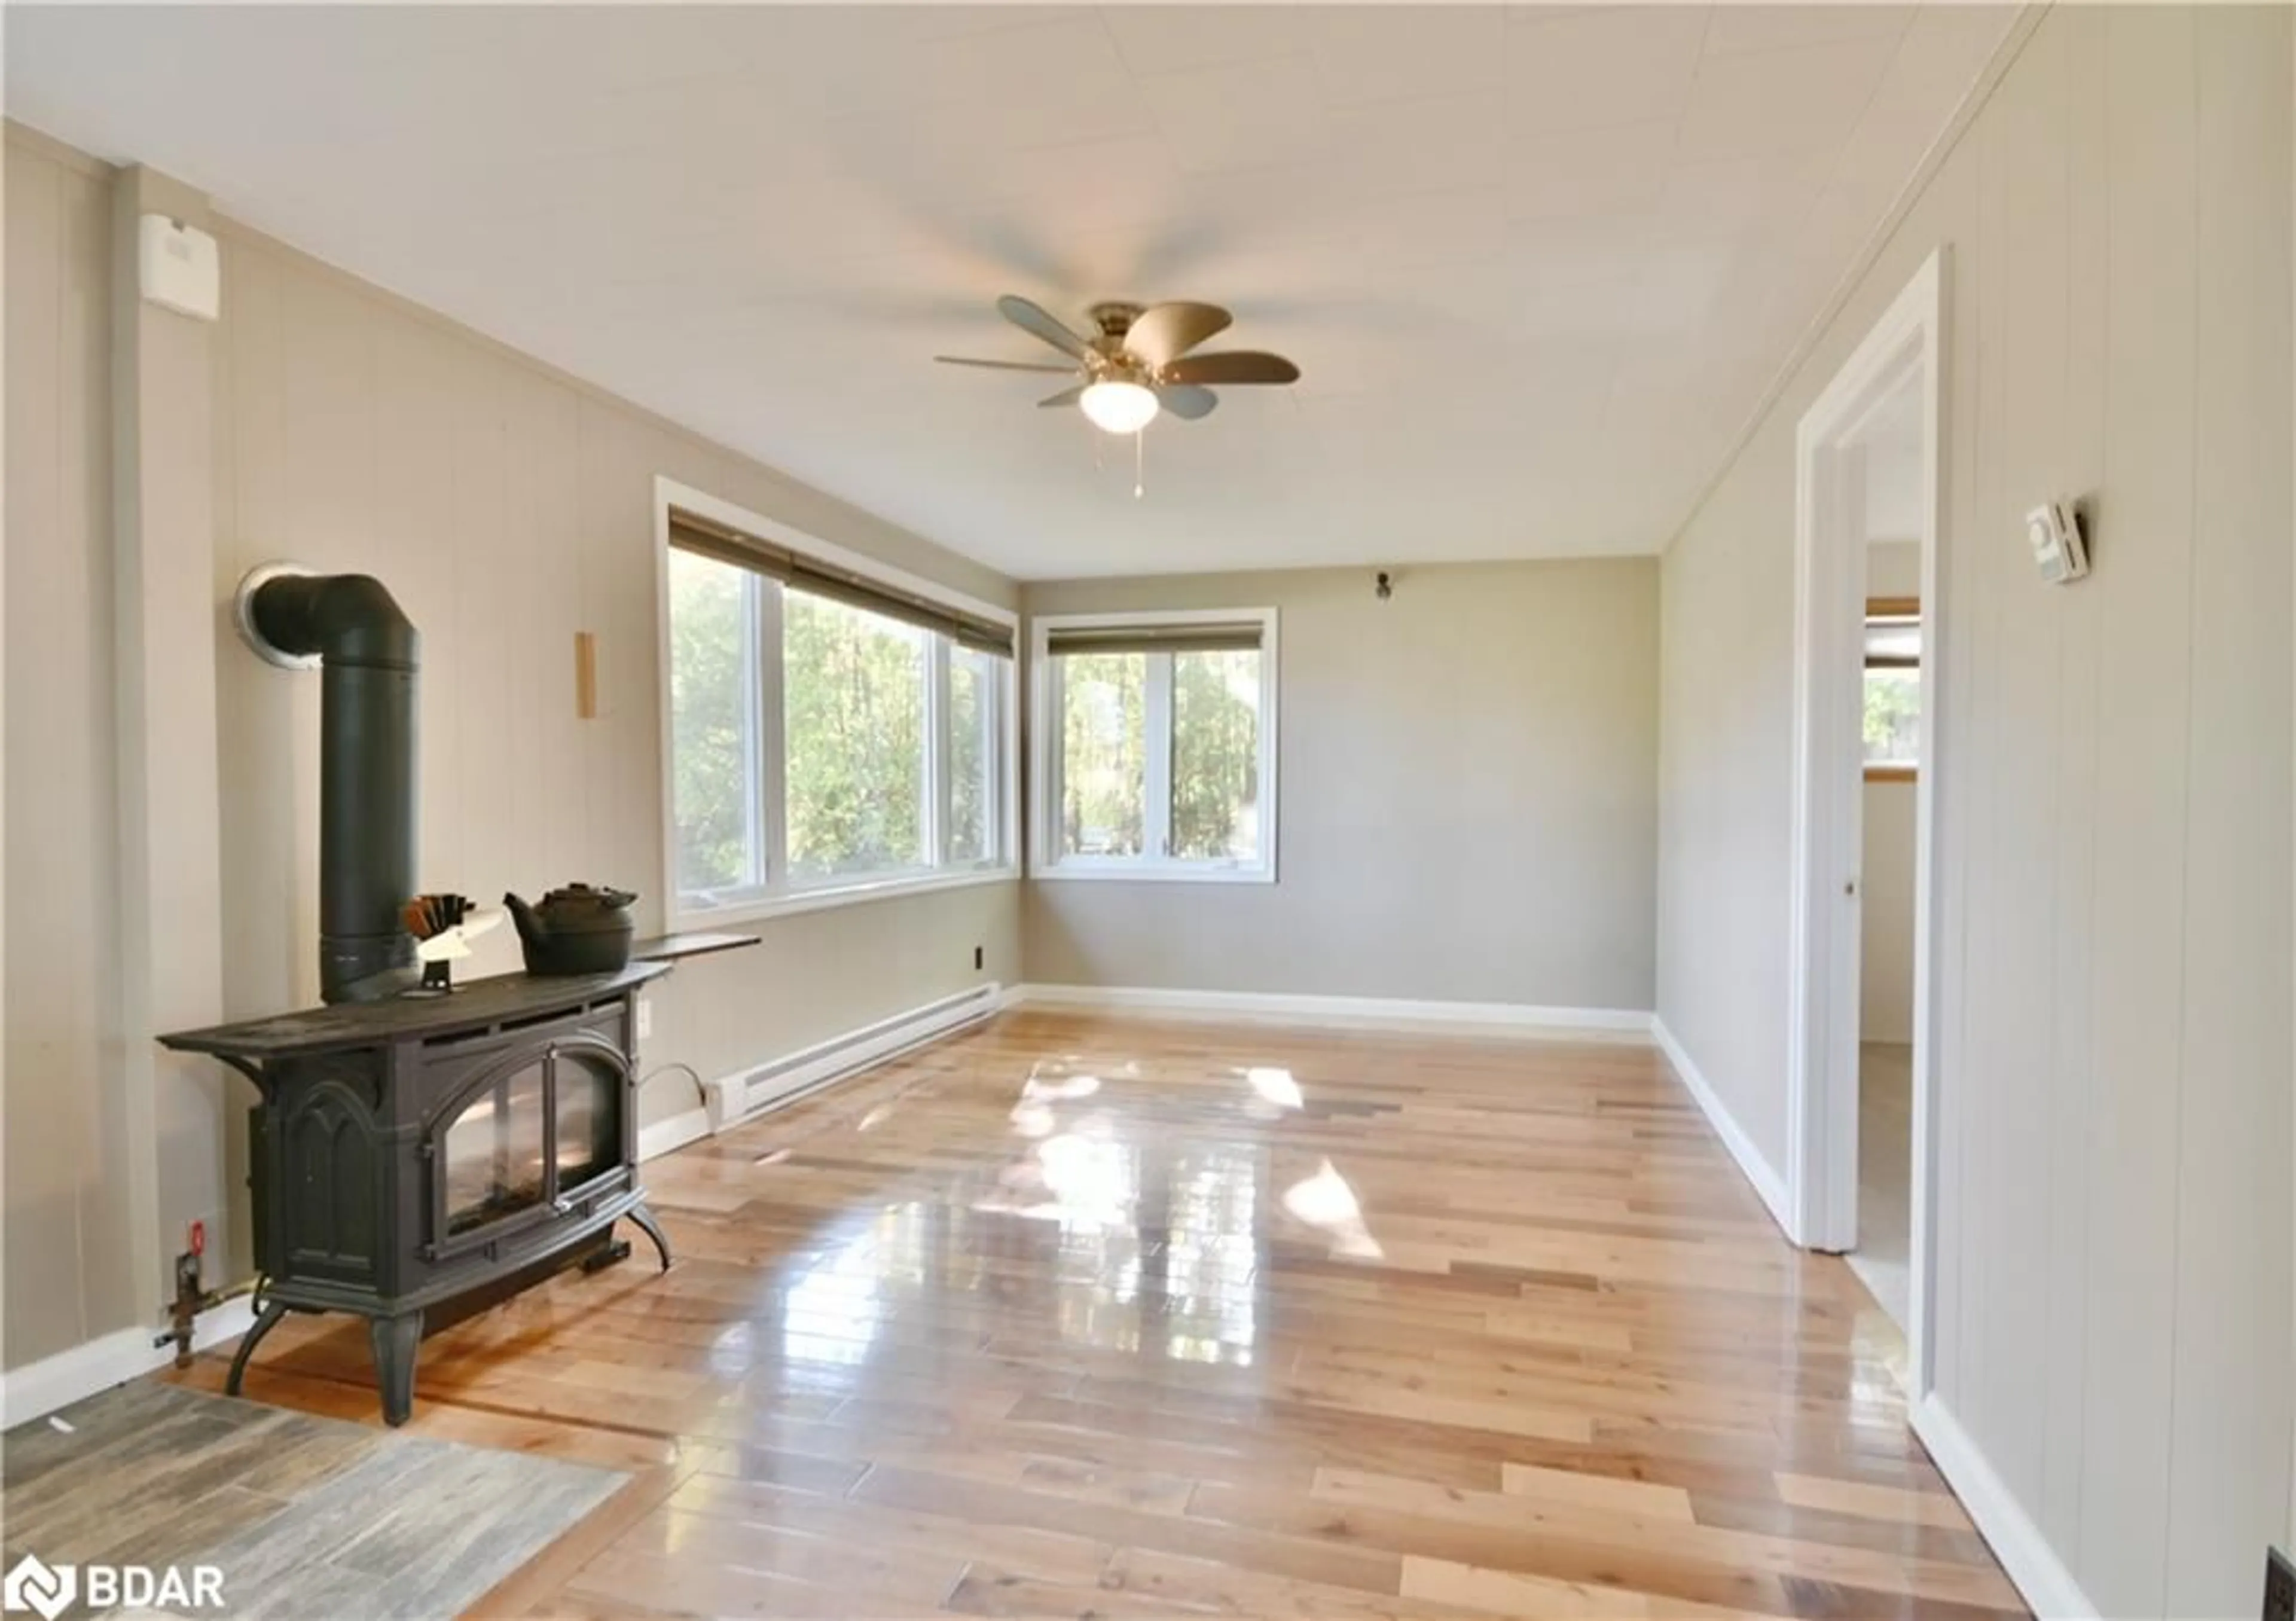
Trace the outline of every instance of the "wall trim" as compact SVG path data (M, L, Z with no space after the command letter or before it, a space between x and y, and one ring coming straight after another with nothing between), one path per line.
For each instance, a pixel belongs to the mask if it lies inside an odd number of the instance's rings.
M5 141L23 151L92 178L108 182L118 173L114 165L39 129L11 117L0 119Z
M1658 1015L1652 1015L1652 1034L1686 1089L1690 1093L1787 1240L1799 1244L1790 1217L1791 1207L1784 1182L1739 1124L1684 1047Z
M640 1164L713 1134L711 1113L706 1106L698 1106L641 1127L637 1134L636 1153Z
M1974 1442L1933 1390L1911 1408L1911 1425L2017 1589L2040 1621L2072 1621L2101 1614Z
M1646 1011L1294 994L1027 983L1015 987L1008 1003L1103 1012L1152 1013L1185 1019L1232 1019L1258 1021L1324 1024L1337 1021L1365 1027L1467 1028L1501 1033L1595 1035L1648 1038L1653 1016Z
M1004 987L993 982L894 1015L769 1061L710 1080L705 1087L711 1133L722 1132L771 1108L781 1106L878 1063L995 1014L1010 1003Z
M1798 1241L1837 1254L1854 1248L1857 1232L1860 957L1864 913L1860 752L1856 742L1866 546L1860 525L1863 460L1842 452L1895 391L1915 382L1921 391L1920 661L1913 911L1910 1290L1906 1327L1914 1396L1928 1392L1932 1356L1933 1228L1936 1215L1935 1066L1942 978L1934 921L1942 914L1942 872L1936 858L1938 784L1954 766L1947 682L1951 641L1939 588L1939 532L1948 496L1950 244L1934 248L1798 419L1794 455L1795 589L1785 1158Z
M46 1415L86 1397L165 1367L173 1361L172 1347L152 1344L159 1329L141 1326L120 1330L0 1375L0 1424L10 1427ZM254 1315L249 1295L226 1300L196 1320L193 1349L203 1350L242 1335L251 1326Z

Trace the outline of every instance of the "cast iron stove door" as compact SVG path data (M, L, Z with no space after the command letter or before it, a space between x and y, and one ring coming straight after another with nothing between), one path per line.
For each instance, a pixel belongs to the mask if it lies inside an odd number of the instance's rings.
M434 1159L445 1208L436 1248L443 1255L465 1247L455 1241L507 1218L542 1206L545 1196L543 1139L546 1090L546 1065L537 1059L498 1076L478 1091L449 1121Z
M431 1141L431 1238L425 1258L443 1261L566 1216L611 1174L623 1168L621 1110L627 1089L627 1068L619 1052L602 1039L578 1035L506 1059L459 1093Z

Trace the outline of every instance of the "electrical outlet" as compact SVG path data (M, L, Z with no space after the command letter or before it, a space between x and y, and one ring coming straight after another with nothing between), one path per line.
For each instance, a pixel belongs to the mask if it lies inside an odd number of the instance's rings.
M973 954L973 967L976 971L980 970L985 967L985 951L983 946L977 944Z
M637 1040L644 1041L651 1037L652 1030L652 1004L650 997L642 995L636 999L636 1036Z
M2268 1548L2262 1610L2263 1621L2296 1621L2296 1563L2292 1563L2289 1555L2276 1548Z

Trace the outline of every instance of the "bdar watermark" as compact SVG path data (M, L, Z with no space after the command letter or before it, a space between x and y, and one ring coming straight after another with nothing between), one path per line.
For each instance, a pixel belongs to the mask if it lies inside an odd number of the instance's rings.
M180 1610L224 1607L223 1572L215 1566L51 1565L28 1553L0 1578L0 1611L33 1613L52 1621L78 1600L98 1614L118 1607Z

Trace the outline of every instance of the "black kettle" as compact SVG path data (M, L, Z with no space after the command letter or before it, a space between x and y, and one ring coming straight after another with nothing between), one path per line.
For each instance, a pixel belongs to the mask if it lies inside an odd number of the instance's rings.
M529 974L554 976L615 973L627 964L634 934L634 921L630 907L637 896L633 893L577 883L550 891L537 906L529 905L513 893L503 897L519 934Z

